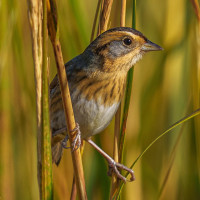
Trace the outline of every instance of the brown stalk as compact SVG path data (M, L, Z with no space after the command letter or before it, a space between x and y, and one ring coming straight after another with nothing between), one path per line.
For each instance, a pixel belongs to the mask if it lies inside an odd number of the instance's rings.
M37 156L38 164L37 162L38 170L38 182L40 190L41 188L41 168L42 164L41 157L41 105L42 77L42 1L36 0L28 0L29 20L31 30L32 42L32 49L34 65L35 82L36 94L36 101L37 121ZM41 196L41 189L40 191L40 198Z
M105 32L107 29L108 23L110 16L112 6L113 0L104 0L102 3L102 9L100 17L99 28L99 30L98 35L103 32Z
M120 25L121 27L125 26L126 11L126 0L122 0L121 5L121 12L120 21Z
M71 191L70 200L76 200L77 193L77 189L75 179L75 174L73 177L72 187ZM81 148L80 147L81 155L82 156L83 155L85 143L86 142L82 141Z
M72 187L71 191L70 200L76 200L77 192L75 178L75 174L73 177Z
M116 114L115 115L115 121L114 142L113 153L113 157L116 162L119 162L119 141L120 129L121 111L121 103L119 107L119 108ZM120 23L120 27L125 26L126 8L126 0L122 0L121 3L121 8ZM114 173L112 176L111 191L110 195L110 199L112 199L113 196L117 190L117 189L119 185L119 181Z
M49 0L47 9L48 15L48 28L50 36L54 51L57 67L57 72L59 79L60 86L63 103L63 104L68 132L70 142L70 146L76 135L76 131L72 131L74 130L76 126L71 100L68 84L62 53L60 44L57 33L57 20L56 5L54 0ZM79 197L79 199L87 199L83 169L82 162L81 154L80 153L80 149L78 149L74 151L71 151L72 158L75 177L76 185Z

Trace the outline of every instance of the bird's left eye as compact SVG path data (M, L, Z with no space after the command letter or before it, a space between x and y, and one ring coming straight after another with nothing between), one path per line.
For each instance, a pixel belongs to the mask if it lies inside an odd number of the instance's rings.
M125 45L131 45L132 44L132 40L129 38L125 38L123 41Z

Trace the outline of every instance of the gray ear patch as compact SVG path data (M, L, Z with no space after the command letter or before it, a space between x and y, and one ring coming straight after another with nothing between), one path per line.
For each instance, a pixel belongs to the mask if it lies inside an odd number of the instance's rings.
M122 56L130 52L132 48L130 48L124 45L122 40L117 40L119 41L115 41L111 42L108 48L109 48L109 55L115 58Z

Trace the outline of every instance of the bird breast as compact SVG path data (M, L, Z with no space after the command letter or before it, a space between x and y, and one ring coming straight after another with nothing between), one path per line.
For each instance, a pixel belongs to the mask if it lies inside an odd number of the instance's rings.
M107 127L116 112L118 108L123 95L124 89L125 87L126 77L118 76L114 76L111 78L102 79L86 78L77 78L79 74L76 74L77 82L74 79L69 82L69 86L70 90L73 107L76 122L78 122L80 126L82 134L83 139L92 135L94 135L100 132Z
M124 91L126 81L126 77L117 77L107 78L103 80L100 80L92 78L92 79L77 72L75 77L73 74L68 74L69 86L74 113L75 121L79 124L83 140L84 139L100 132L106 128L109 124L117 110L121 101ZM52 87L50 94L51 120L51 127L53 131L59 130L66 126L64 112L62 104L62 100L58 80L56 86Z

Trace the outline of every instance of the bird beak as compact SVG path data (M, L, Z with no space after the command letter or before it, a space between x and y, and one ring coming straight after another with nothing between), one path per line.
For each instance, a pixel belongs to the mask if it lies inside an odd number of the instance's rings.
M151 51L156 51L163 50L163 48L158 45L154 43L149 40L146 40L148 41L144 44L143 45L141 48L141 50L146 52Z

